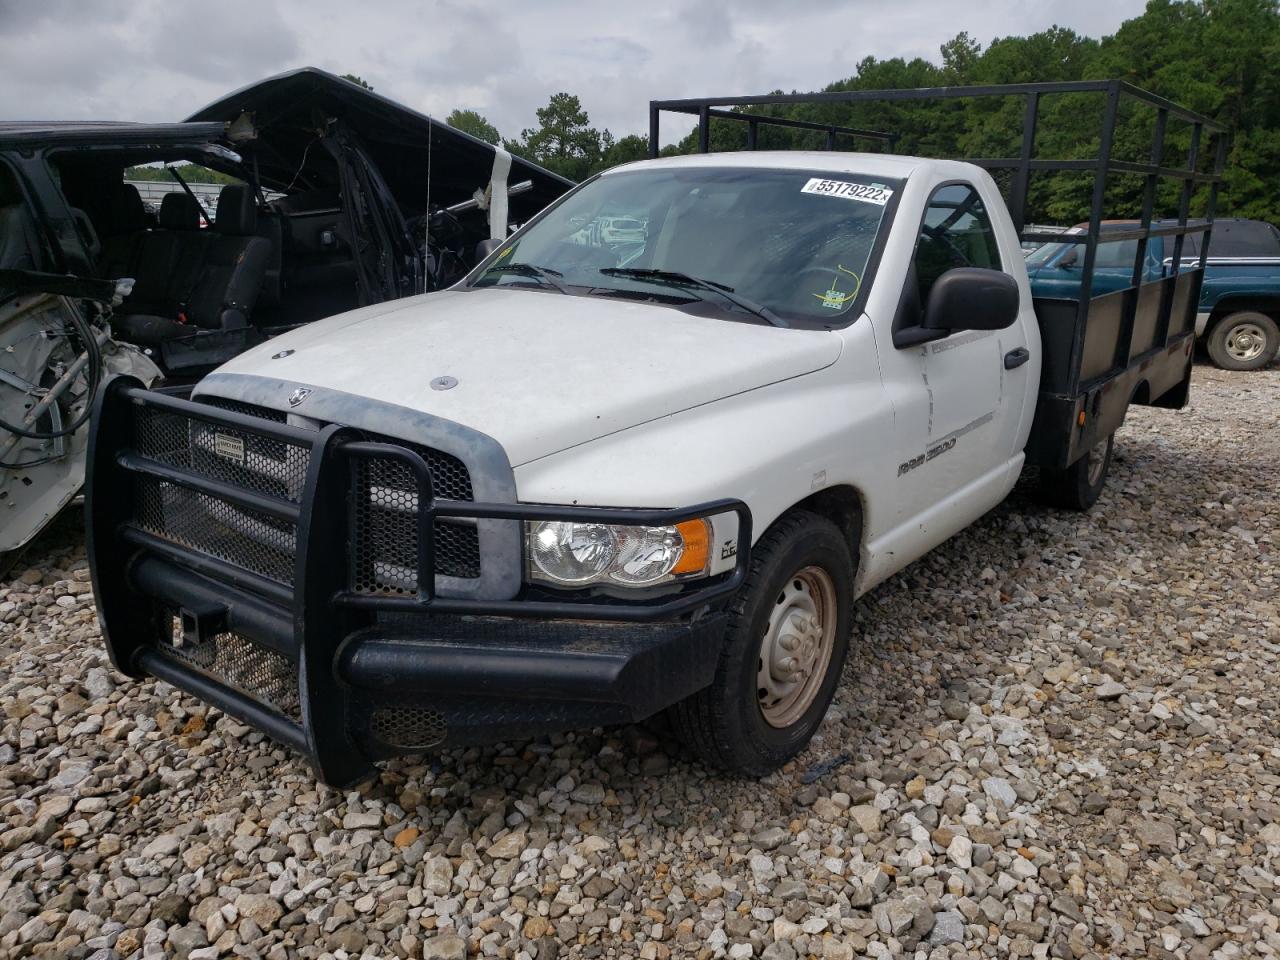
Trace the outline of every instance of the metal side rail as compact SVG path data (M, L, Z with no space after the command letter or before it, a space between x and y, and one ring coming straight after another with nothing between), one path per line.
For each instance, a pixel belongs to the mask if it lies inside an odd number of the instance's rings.
M159 393L123 376L108 383L97 398L90 440L86 489L87 543L101 626L113 665L132 677L155 676L222 709L306 756L324 782L344 786L369 777L373 761L393 754L569 727L639 719L695 691L711 677L724 625L723 604L746 579L752 519L744 503L726 499L678 509L626 509L437 499L428 460L409 446L367 440L356 430L335 424L314 430ZM590 595L556 600L525 587L513 598L458 597L437 585L440 536L479 521L563 520L656 526L721 515L736 516L740 548L732 570L694 585L681 585L630 601ZM389 476L397 515L396 564L371 554L359 518Z

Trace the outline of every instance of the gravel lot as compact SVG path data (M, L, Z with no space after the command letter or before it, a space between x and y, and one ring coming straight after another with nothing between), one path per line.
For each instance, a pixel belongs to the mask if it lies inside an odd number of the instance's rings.
M0 957L464 957L715 957L1054 956L1230 957L1280 954L1280 749L1275 732L1280 614L1280 370L1232 375L1200 365L1189 411L1134 410L1121 435L1108 493L1088 517L1043 511L1021 495L863 600L846 680L818 738L796 764L760 783L727 782L682 758L677 747L643 729L609 730L390 765L370 788L348 796L316 786L306 767L247 728L160 683L125 682L109 668L98 637L76 517L47 533L0 594Z

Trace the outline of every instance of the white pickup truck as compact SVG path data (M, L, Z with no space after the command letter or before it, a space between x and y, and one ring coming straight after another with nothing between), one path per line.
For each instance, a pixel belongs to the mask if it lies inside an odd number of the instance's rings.
M660 159L613 169L576 188L502 243L454 289L337 315L268 341L206 376L185 401L119 378L105 388L96 415L89 483L90 549L104 634L119 670L164 677L306 753L327 782L352 783L390 755L670 713L676 734L705 760L737 774L763 775L797 755L818 727L842 675L856 598L983 515L1008 495L1032 454L1049 501L1082 509L1095 502L1106 478L1114 432L1130 402L1182 405L1189 386L1197 269L1136 289L1127 323L1113 325L1105 297L1077 316L1074 301L1033 302L1016 227L991 175L970 163L876 154L825 152L745 152ZM631 235L583 242L583 224L625 218L642 224Z

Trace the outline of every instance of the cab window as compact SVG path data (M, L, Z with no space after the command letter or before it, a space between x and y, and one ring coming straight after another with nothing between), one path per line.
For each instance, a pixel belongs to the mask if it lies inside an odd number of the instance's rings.
M914 262L920 305L925 305L934 282L948 270L959 267L977 267L1001 270L1002 266L996 239L989 215L977 191L968 184L949 184L938 188L930 198L922 223L916 249Z
M1237 257L1242 258L1271 258L1280 256L1280 235L1272 225L1260 221L1238 220L1229 220L1214 224L1209 245L1210 256L1221 258Z
M1097 245L1095 257L1095 269L1113 269L1124 268L1132 272L1138 244L1137 239L1112 242L1101 242Z

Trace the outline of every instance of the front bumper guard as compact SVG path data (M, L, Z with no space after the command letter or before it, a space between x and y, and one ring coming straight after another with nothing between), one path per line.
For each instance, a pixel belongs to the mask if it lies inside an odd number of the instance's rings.
M343 786L369 777L372 761L397 753L643 718L705 686L713 674L726 618L718 610L747 576L751 539L751 511L739 500L719 500L679 509L628 509L437 499L427 461L412 448L365 440L359 431L336 424L314 431L144 389L129 377L108 382L97 400L90 440L86 488L87 546L102 630L113 664L127 675L154 675L211 703L304 755L324 782ZM635 525L671 525L698 517L735 514L739 546L733 570L673 595L635 599L543 599L531 593L507 601L440 595L433 576L419 576L411 595L357 592L350 576L358 496L352 464L369 458L397 461L410 471L416 487L417 571L435 570L436 523L441 517L523 521L549 519ZM217 509L246 511L272 522L294 548L290 569L272 576L140 522L144 490L177 490ZM190 438L213 431L233 450L257 443L283 444L305 455L299 490L285 496L226 478L236 471L218 461L208 470L182 449L144 449L142 418L182 425Z

